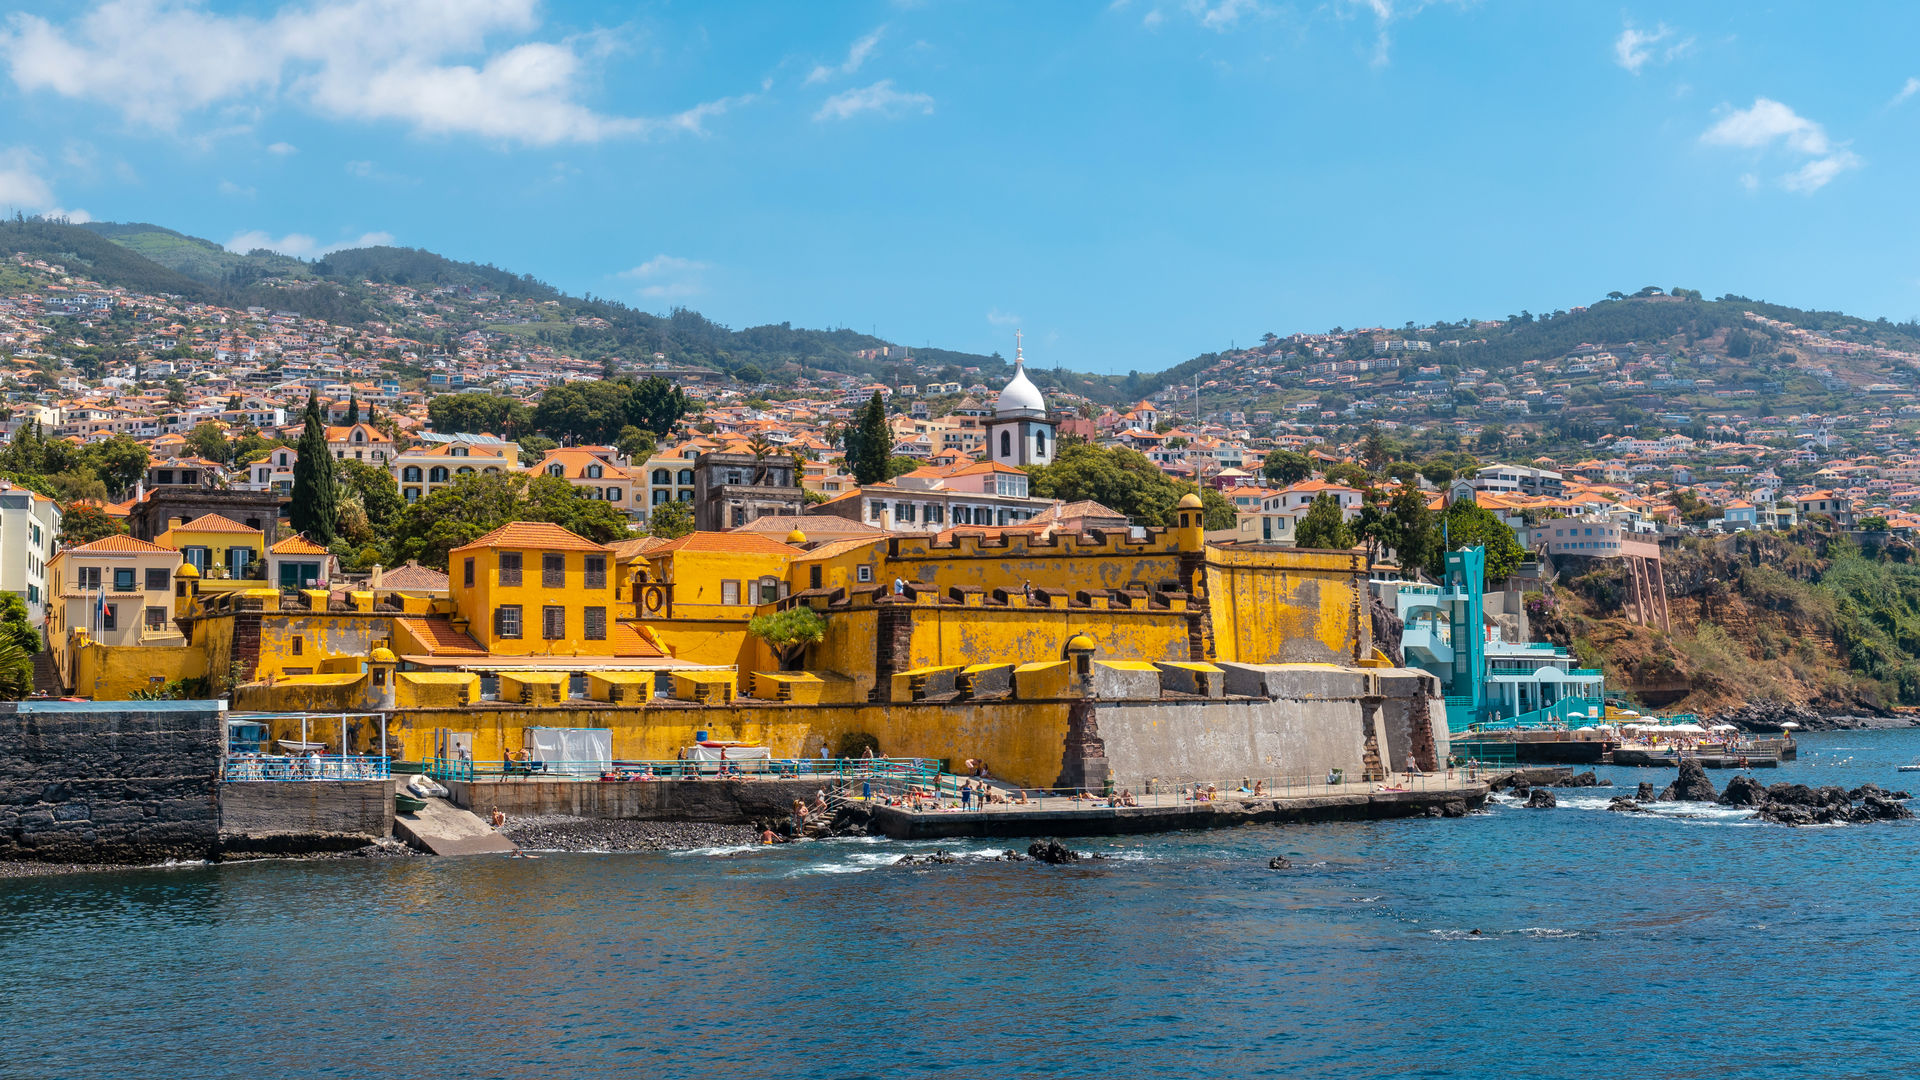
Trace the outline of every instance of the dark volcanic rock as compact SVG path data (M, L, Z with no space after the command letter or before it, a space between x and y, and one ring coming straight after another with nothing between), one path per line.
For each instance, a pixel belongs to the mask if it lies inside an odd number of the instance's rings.
M1897 820L1914 818L1914 813L1902 803L1893 799L1870 793L1864 798L1862 807L1854 812L1865 816L1865 820Z
M1656 799L1654 786L1649 782L1642 781L1638 785L1634 799L1640 802L1652 802Z
M1025 861L1027 856L1013 849L1005 849L998 858L1001 861Z
M1081 854L1066 847L1056 840L1035 841L1030 846L1027 853L1029 857L1038 861L1055 865L1076 862L1082 858Z
M1590 770L1586 772L1573 775L1553 785L1562 788L1575 788L1605 786L1612 786L1612 782L1608 780L1600 780L1594 771Z
M758 841L759 832L752 826L683 822L587 819L555 816L515 819L500 832L523 849L540 850L591 851L637 851L749 845Z
M1649 812L1642 802L1622 796L1612 798L1606 809L1610 811L1640 813L1645 813Z
M1777 733L1786 730L1783 725L1790 722L1796 724L1803 730L1829 730L1847 726L1806 706L1776 701L1755 701L1717 714L1712 718L1713 722L1731 724L1745 732Z
M930 854L922 856L907 855L901 858L895 865L941 865L959 863L959 858L944 850L938 850Z
M1698 760L1687 758L1680 761L1678 778L1660 794L1659 801L1683 801L1714 802L1717 798L1717 793Z
M1870 782L1847 793L1850 800L1857 801L1876 795L1883 798L1904 801L1913 797L1910 793L1903 790L1889 791L1881 788L1876 784Z
M1441 805L1441 816L1448 818L1458 818L1467 816L1468 808L1465 800L1449 800Z
M1553 792L1545 788L1536 788L1531 791L1527 804L1528 808L1555 808L1557 804L1557 799Z
M1734 806L1759 806L1768 800L1767 788L1746 774L1738 774L1732 778L1717 800L1721 805Z
M1277 856L1270 859L1268 865L1268 869L1277 870L1290 869L1292 865L1290 861L1284 857Z

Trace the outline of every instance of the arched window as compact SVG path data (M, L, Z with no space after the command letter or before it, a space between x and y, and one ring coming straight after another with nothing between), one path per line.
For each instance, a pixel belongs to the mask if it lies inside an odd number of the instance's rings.
M1003 459L1012 457L1011 432L1003 429L1001 433L1000 446L1000 455Z
M459 475L465 475L473 473L474 469L469 466L461 466L455 471Z
M1047 453L1046 445L1047 439L1045 432L1044 430L1035 432L1035 451L1036 457L1044 457Z
M550 475L556 477L564 477L564 469L561 464L556 463L549 466L546 471Z
M408 466L403 469L403 482L416 483L421 482L422 476L422 471L420 467L416 466Z
M354 432L353 441L357 443L364 443L366 440L365 431L356 427Z
M670 470L666 469L655 469L652 473L652 483L656 485L667 485L672 483L672 474Z
M443 466L436 466L431 468L429 475L429 482L438 483L444 483L448 481L449 477L449 472L447 468Z

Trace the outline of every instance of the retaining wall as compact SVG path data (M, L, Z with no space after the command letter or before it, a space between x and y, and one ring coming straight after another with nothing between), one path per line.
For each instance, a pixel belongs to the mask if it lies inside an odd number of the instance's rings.
M217 848L219 827L216 786L225 718L217 702L29 702L0 704L0 858L55 861L144 863L174 858L205 858Z
M237 782L220 784L220 842L226 851L283 852L351 849L392 834L394 810L394 783L382 780Z
M837 781L825 777L808 779L632 781L614 782L515 779L448 783L453 802L484 817L497 809L512 817L563 815L593 819L698 821L728 824L747 824L758 818L789 813L794 799L812 800L818 790L835 786Z

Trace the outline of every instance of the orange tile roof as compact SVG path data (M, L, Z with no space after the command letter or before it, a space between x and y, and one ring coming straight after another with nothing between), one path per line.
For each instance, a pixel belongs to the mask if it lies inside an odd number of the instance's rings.
M410 560L400 566L385 570L381 576L381 589L410 590L446 590L450 583L449 576L441 571L419 565L416 561Z
M660 658L666 655L631 624L623 622L615 622L611 628L610 637L613 648L613 655L620 657Z
M247 526L216 513L209 513L186 523L174 526L169 531L231 533L247 533L255 535L262 535L261 530Z
M123 534L115 534L85 544L65 549L65 553L96 553L119 552L146 553L177 554L173 549L157 545Z
M430 655L441 656L486 656L486 652L472 636L454 629L449 619L442 617L403 617L395 620L427 649Z
M762 534L748 531L729 532L696 532L652 550L648 555L657 555L683 551L799 555L799 549L776 541Z
M452 550L456 552L477 548L542 549L546 550L607 552L610 548L586 539L560 526L542 522L512 522Z
M272 545L269 551L274 554L293 555L328 555L328 549L311 541L301 534L296 533Z

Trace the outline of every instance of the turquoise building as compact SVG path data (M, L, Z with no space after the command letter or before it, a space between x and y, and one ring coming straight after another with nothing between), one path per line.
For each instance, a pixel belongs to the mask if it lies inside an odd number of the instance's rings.
M1476 546L1447 553L1444 580L1438 585L1378 582L1376 588L1393 590L1394 606L1403 624L1402 648L1407 665L1433 673L1443 683L1449 731L1536 726L1580 726L1600 719L1604 712L1604 679L1600 670L1583 668L1566 649L1547 643L1507 641L1484 613L1485 549Z

